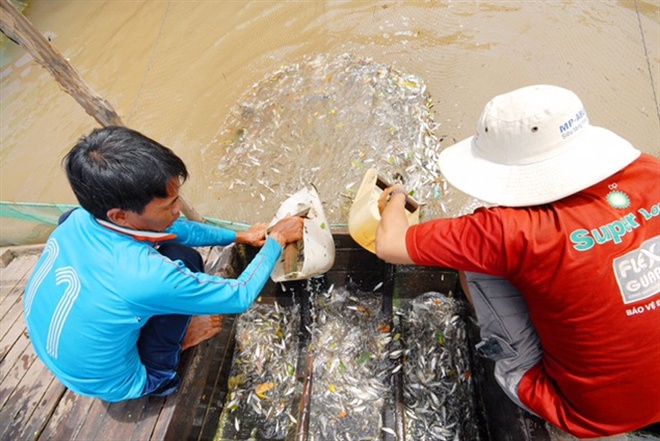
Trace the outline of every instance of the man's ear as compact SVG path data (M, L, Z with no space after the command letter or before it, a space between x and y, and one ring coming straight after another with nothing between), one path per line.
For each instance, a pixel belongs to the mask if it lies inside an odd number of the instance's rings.
M127 227L129 226L127 222L127 212L119 208L113 208L108 210L106 214L109 220L113 223L120 226Z

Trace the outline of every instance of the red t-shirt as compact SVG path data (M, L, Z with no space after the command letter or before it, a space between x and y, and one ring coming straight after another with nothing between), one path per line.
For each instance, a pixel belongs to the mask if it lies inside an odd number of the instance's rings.
M410 227L406 238L408 253L418 265L441 266L496 275L507 278L524 295L543 347L543 359L523 377L519 387L519 395L522 402L541 417L576 436L591 437L627 432L660 421L660 160L650 155L643 155L620 172L585 190L550 204L524 208L480 208L470 215L454 219L435 220Z

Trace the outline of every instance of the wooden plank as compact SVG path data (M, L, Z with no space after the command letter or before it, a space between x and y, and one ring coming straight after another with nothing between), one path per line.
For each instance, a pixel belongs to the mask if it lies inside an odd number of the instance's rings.
M155 440L165 440L168 428L169 423L176 409L176 396L169 395L165 400L165 402L159 414L150 439Z
M74 440L94 440L99 428L107 416L107 411L108 403L98 399L93 399L91 404L78 430L71 439Z
M44 434L48 439L97 440L108 440L149 439L165 398L145 397L113 403L82 396L69 392L73 396L74 404L71 410L63 410L58 414L54 414L51 422L57 419L66 421L66 432L62 433L57 424L49 424Z
M20 346L20 341L21 335L29 340L25 325L23 320L22 311L18 310L18 315L5 334L0 340L0 363L4 364L6 358L17 344ZM9 318L6 323L10 323ZM0 379L3 377L0 373ZM0 372L2 372L2 368L0 368Z
M2 270L2 278L0 284L0 320L7 310L21 295L27 283L29 277L38 259L36 256L20 256L12 260L10 264Z
M33 412L46 393L53 379L51 374L42 362L34 357L32 362L27 371L23 377L16 386L2 407L0 414L0 439L16 439L15 435L20 432L22 427L27 423ZM26 351L31 350L31 345Z
M21 333L18 339L2 362L0 362L0 377L1 381L0 392L0 418L4 415L7 402L23 379L29 369L36 359L36 355L26 336Z
M25 346L20 344L20 338L21 334L25 333L25 326L23 318L23 305L22 298L24 289L28 279L39 257L34 254L23 254L17 255L3 271L2 276L2 282L3 288L14 285L3 297L2 302L2 312L0 320L0 361L3 365L0 369L0 380L4 380L3 370L8 370L6 364L13 364L13 360L4 361L6 357L18 342L18 349L22 352Z
M57 407L60 400L67 389L55 378L51 376L49 385L40 401L34 408L26 423L20 429L17 435L10 433L10 438L19 440L36 440L47 423L51 415Z
M27 328L23 317L23 305L22 298L18 298L16 302L14 302L7 311L4 317L0 318L0 341L4 341L6 336L9 340L13 337L7 334L13 334L15 339L16 333L14 328L20 328L21 332ZM0 350L0 360L2 360L3 353Z
M20 256L36 256L40 255L43 250L44 246L43 244L35 244L33 245L20 245L16 246L0 247L0 268L5 268L16 258Z
M79 395L67 389L60 399L56 408L47 423L39 438L40 441L55 440L71 440L78 439L77 435L81 428L93 404L96 400L92 398Z
M165 398L159 397L148 397L145 401L145 407L143 412L136 424L133 431L130 436L125 439L140 441L150 439L159 416L165 402Z
M179 369L184 371L188 374L183 377L181 386L178 392L172 397L176 399L176 404L177 412L173 414L165 434L165 439L179 440L188 439L192 426L197 404L204 388L212 360L212 345L217 344L218 335L190 349L185 364Z
M218 345L217 358L213 361L218 368L215 376L209 384L208 388L205 392L209 398L209 404L203 417L201 430L191 439L208 440L215 438L218 424L226 396L228 392L227 382L229 377L233 356L235 346L233 336L235 335L236 323L235 316L226 317L223 324L227 324L218 336L218 339L224 344Z
M89 439L99 440L98 441L126 439L126 426L131 424L132 414L126 410L133 407L133 403L141 400L123 400L125 401L111 403L102 401L105 412L100 419L100 423L96 427L95 432L91 432ZM131 430L132 433L132 425Z
M100 423L96 428L96 432L88 439L101 440L122 440L129 439L135 430L137 424L142 418L149 400L146 396L138 399L129 400L113 403L102 403L106 410Z
M413 267L407 268L399 266L396 270L395 279L394 297L401 299L411 299L430 291L446 294L451 292L455 294L459 293L458 286L458 273L453 270L449 270L441 268L418 267L418 271L412 270Z

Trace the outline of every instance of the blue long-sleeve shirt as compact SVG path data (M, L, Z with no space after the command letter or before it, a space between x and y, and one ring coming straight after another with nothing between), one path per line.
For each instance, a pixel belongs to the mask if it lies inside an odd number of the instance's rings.
M99 221L83 209L77 209L52 233L26 287L24 310L30 338L38 356L63 384L77 393L97 397L110 402L139 397L145 387L146 371L140 360L137 344L141 328L151 316L174 313L192 315L243 313L251 305L264 287L282 251L278 242L270 238L249 265L236 280L189 271L182 263L163 256L153 247L156 242L172 240L191 246L227 245L235 241L236 233L226 229L178 219L165 233L147 233L124 230Z

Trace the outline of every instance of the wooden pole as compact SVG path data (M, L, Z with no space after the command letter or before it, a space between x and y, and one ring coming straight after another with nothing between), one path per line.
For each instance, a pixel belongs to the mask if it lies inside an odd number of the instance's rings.
M110 104L93 91L82 79L79 74L62 55L50 43L39 31L35 29L19 10L8 0L0 0L0 29L12 40L24 48L34 57L36 61L49 71L57 81L86 111L90 115L103 126L116 125L123 125L121 119Z
M63 89L69 94L103 127L112 126L124 126L122 120L109 103L90 88L75 69L25 17L9 0L0 0L0 30L10 39L27 50L30 55L41 65L48 70ZM182 213L190 220L205 222L204 218L189 204L182 200L183 204Z

